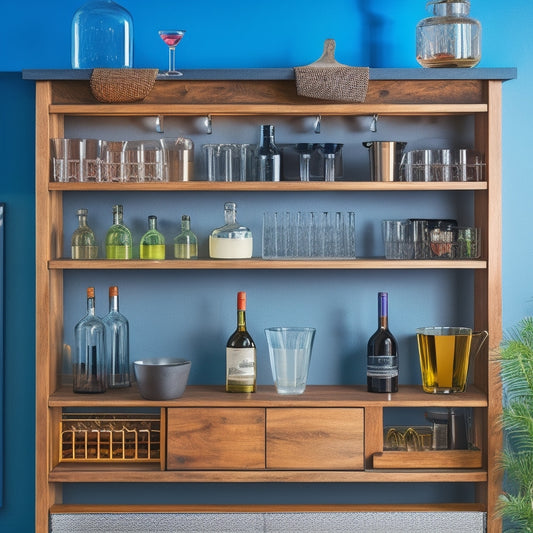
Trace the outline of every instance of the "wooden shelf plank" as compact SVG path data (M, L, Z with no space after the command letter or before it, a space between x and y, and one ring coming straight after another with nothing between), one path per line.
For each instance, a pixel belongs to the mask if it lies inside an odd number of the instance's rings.
M342 181L332 182L316 181L308 182L292 181L270 182L212 182L200 180L196 181L149 183L125 183L119 182L109 183L79 182L50 182L48 187L49 191L91 191L95 192L120 191L141 191L150 192L173 191L249 191L272 192L292 191L303 192L371 191L466 191L487 190L488 186L486 181L474 182L386 182L364 181Z
M440 469L461 468L481 468L482 464L482 452L479 450L433 450L429 451L387 451L379 452L373 455L373 465L375 469L429 469L436 468Z
M388 260L380 258L362 259L322 259L309 260L305 259L287 260L266 260L258 258L250 259L226 260L207 259L189 260L109 260L105 259L87 260L58 259L49 261L49 270L81 270L85 269L130 270L237 270L241 269L254 270L321 270L407 269L413 270L428 269L486 269L486 261L480 260Z
M91 469L69 468L59 465L49 474L49 482L82 482L86 483L95 482L272 482L303 482L307 483L328 482L375 482L380 483L403 482L427 482L429 477L434 483L466 482L485 482L487 478L487 472L483 470L460 470L423 469L409 471L403 470L337 471L193 471L174 471L120 470L113 466L106 467L102 465L98 468Z
M300 116L315 115L317 111L317 104L284 105L280 104L170 104L151 103L121 104L97 104L50 104L49 109L50 114L84 116L152 116L156 115L173 116L203 116L207 114L215 116L246 116L268 114L274 114L278 116ZM335 104L328 103L320 105L320 116L354 116L375 114L393 116L437 116L441 115L487 113L488 105L482 103L470 104L455 103L451 104Z
M189 385L181 398L167 401L148 401L143 399L134 385L126 390L110 390L102 394L85 395L73 393L70 387L62 387L49 397L49 407L90 407L94 408L147 407L263 407L434 407L487 407L487 395L471 385L466 392L446 395L425 393L419 385L402 385L396 394L379 394L367 393L366 386L358 385L309 385L302 395L288 396L276 394L274 386L259 385L256 393L240 394L232 394L226 393L223 386L209 385Z

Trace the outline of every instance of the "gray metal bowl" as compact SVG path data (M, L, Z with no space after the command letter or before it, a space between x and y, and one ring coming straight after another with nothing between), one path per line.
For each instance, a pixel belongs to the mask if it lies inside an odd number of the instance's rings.
M142 397L149 400L169 400L178 398L182 396L186 387L191 366L191 361L178 358L156 358L152 359L134 361L134 369L137 383Z

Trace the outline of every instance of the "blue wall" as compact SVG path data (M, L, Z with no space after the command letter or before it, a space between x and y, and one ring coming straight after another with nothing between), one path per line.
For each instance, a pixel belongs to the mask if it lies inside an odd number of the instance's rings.
M22 69L70 68L70 19L81 2L70 0L29 0L19 4L13 2L3 5L0 39L0 113L2 128L0 154L3 164L0 176L0 201L7 202L6 221L7 259L5 361L5 428L4 504L0 511L0 532L33 532L34 470L34 323L35 307L34 284L34 121L33 84L20 79ZM239 1L176 2L160 0L122 0L122 5L132 13L134 20L134 64L138 67L166 67L167 51L156 32L162 26L180 26L188 31L177 51L177 65L184 68L247 67L288 67L310 63L320 55L324 38L335 37L337 44L336 57L342 63L378 67L417 67L414 57L414 29L418 20L425 16L425 0L385 0L370 3L366 0L294 1L271 0L267 3ZM514 66L518 68L518 79L504 84L503 185L503 268L504 327L509 327L523 316L533 312L529 279L533 260L533 249L526 237L531 191L530 134L529 121L533 117L531 100L533 41L525 22L533 19L533 4L528 0L504 3L494 0L472 0L472 14L483 24L483 57L480 67ZM228 493L257 502L264 500L262 486L240 488L228 486ZM324 493L334 493L338 501L350 501L341 484L324 489ZM202 489L190 486L191 500L202 499ZM313 488L300 487L305 502ZM277 486L280 495L289 489Z

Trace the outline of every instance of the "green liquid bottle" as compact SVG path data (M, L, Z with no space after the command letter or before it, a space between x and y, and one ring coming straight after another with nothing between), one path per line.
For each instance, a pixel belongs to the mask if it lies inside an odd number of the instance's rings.
M187 215L183 215L181 223L181 232L174 238L174 257L178 259L198 259L198 241L196 235L191 231L190 222L190 217Z
M78 222L78 227L72 235L71 242L71 255L72 259L96 259L98 255L98 248L94 233L87 223L88 209L82 208L77 210Z
M113 224L108 230L105 243L106 247L106 259L131 259L133 246L132 241L132 236L130 230L123 223L123 205L113 205Z
M151 214L148 218L148 230L141 239L140 244L140 259L163 260L165 259L165 238L157 229L157 217Z

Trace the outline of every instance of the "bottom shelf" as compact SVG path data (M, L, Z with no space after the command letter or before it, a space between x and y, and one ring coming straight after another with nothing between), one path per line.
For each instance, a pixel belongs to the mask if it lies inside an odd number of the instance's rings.
M50 524L54 533L69 533L82 530L117 532L126 530L132 533L149 531L172 532L209 531L213 533L222 533L242 531L249 533L292 533L296 531L445 531L467 531L471 533L485 533L486 508L477 504L401 505L383 505L191 505L169 506L116 506L82 505L56 505L51 508Z
M236 471L232 470L162 471L150 464L130 466L126 465L79 465L59 464L48 476L49 482L73 483L78 482L87 483L96 482L147 482L151 483L166 482L221 482L225 483L242 482L260 483L278 482L314 483L329 482L370 482L383 483L406 482L431 482L454 483L487 482L488 476L486 470L478 469L407 469L380 468L361 471L324 471L246 470Z

